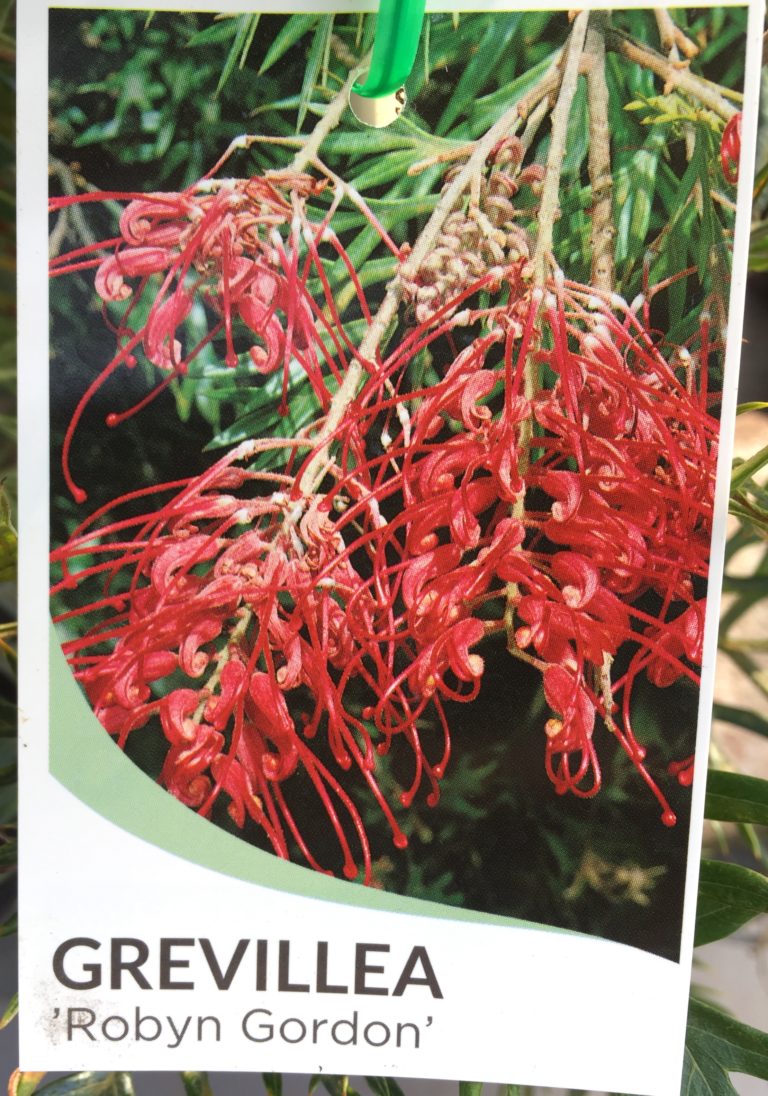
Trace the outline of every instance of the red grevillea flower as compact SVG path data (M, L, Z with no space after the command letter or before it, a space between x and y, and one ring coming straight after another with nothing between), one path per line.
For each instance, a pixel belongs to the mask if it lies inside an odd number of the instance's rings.
M261 375L283 369L283 413L287 413L288 366L295 360L303 368L322 409L330 403L329 379L336 381L356 349L343 330L320 250L352 267L330 223L343 195L337 191L322 222L309 221L305 203L322 193L328 183L301 173L275 172L245 180L205 178L184 191L136 196L100 193L50 200L53 212L77 201L131 198L120 218L120 236L57 257L51 261L52 277L96 267L95 287L117 336L118 351L83 394L69 424L63 448L63 472L74 499L84 501L86 492L73 481L69 465L72 438L85 408L102 384L122 365L133 366L139 350L166 375L136 407L108 415L107 425L114 426L144 406L176 376L185 373L204 348L220 335L225 342L224 363L233 369L241 359L235 348L235 335L249 339L248 364ZM217 317L202 340L185 343L182 329L196 301ZM306 288L310 277L318 278L323 292L318 300ZM367 303L353 280L362 314L370 319Z
M720 159L723 175L729 184L736 185L739 175L739 164L741 152L741 135L742 115L739 111L729 121L726 125L722 136L720 150Z
M664 822L675 821L667 800L645 766L646 749L636 741L631 720L631 687L641 671L660 684L685 676L696 680L702 602L694 597L695 584L706 579L717 446L717 423L707 410L706 378L712 349L706 317L696 340L671 358L685 365L671 366L647 328L647 301L628 303L556 277L548 294L528 293L490 311L488 334L478 336L451 364L442 382L428 391L388 401L408 408L408 431L388 439L387 462L400 461L404 505L379 536L384 546L404 545L412 557L403 566L403 593L407 577L428 574L432 583L413 628L418 636L470 603L490 634L502 628L496 607L505 600L516 626L504 625L512 650L541 668L553 716L546 727L547 768L558 790L592 796L601 785L595 720L622 746L661 804ZM540 390L532 402L522 397L524 371L545 363L558 379L552 388ZM357 402L360 416L380 404L374 377ZM617 657L629 658L629 669L612 682L609 668ZM438 314L421 344L437 338L446 321ZM523 429L533 416L542 429L534 441ZM464 328L474 320L467 311L458 318ZM382 366L396 369L397 351ZM508 515L517 511L524 520L510 523ZM389 475L378 497L395 483Z
M343 539L347 523L332 521L319 496L297 507L281 488L281 479L238 467L261 448L253 443L241 446L204 475L186 483L156 512L108 522L97 529L89 519L52 558L62 569L57 591L97 580L104 594L89 605L60 615L60 624L91 621L82 635L65 642L64 649L102 724L123 744L141 728L158 721L169 747L160 780L181 801L207 815L220 795L228 797L230 815L242 826L247 816L263 828L277 853L287 857L289 834L313 868L321 868L295 822L286 788L299 769L308 777L336 833L347 877L359 872L349 832L355 833L366 879L370 879L370 854L362 818L339 777L354 765L387 816L396 846L406 840L375 778L376 759L401 732L416 760L413 785L402 797L410 801L426 777L433 802L449 755L448 737L435 763L425 757L415 719L431 704L442 714L440 697L446 673L471 682L480 672L477 657L468 650L484 627L463 618L421 648L407 682L393 682L395 648L404 643L387 588L388 577L362 578ZM363 719L347 697L349 681L363 679L372 705ZM180 672L190 684L153 696L154 684ZM335 774L310 745L321 735L339 772ZM266 485L271 493L243 499L243 494ZM73 573L83 557L97 560ZM106 643L111 654L98 654ZM423 575L422 594L430 583Z
M592 739L596 720L596 704L590 697L580 677L557 664L552 664L544 672L544 691L547 702L556 715L546 722L545 731L547 737L546 752L546 770L559 794L572 791L581 796L589 797L600 784L600 771ZM593 778L593 787L584 789L584 778L590 771ZM571 770L571 760L574 756L578 758L576 771Z

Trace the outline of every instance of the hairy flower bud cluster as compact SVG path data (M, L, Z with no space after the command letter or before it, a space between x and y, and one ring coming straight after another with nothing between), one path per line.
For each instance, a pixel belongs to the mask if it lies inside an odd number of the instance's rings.
M412 302L417 323L426 323L452 299L458 297L487 274L489 289L498 291L503 281L513 279L516 293L521 291L523 275L531 255L531 241L527 231L519 222L520 216L533 211L513 205L513 200L521 188L526 187L537 193L544 176L544 166L536 164L520 169L523 151L519 138L510 138L496 146L490 157L491 171L480 180L477 202L471 201L467 211L456 210L448 216L431 252L415 272L403 273L405 296ZM455 172L447 172L443 192L450 186Z

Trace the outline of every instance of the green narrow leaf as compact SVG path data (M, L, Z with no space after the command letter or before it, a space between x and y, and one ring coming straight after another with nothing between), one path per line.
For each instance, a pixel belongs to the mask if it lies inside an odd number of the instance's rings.
M259 76L264 74L297 42L316 25L319 16L314 15L294 15L289 18L273 41L261 66L258 71Z
M15 934L18 930L18 918L16 914L14 914L0 925L0 937L9 936ZM0 1021L0 1028L4 1025Z
M358 1096L357 1092L349 1083L349 1078L346 1074L342 1076L325 1076L321 1078L321 1083L330 1096Z
M404 1096L402 1089L394 1079L381 1077L366 1077L366 1082L371 1089L375 1096Z
M263 1073L262 1078L265 1088L267 1096L282 1096L282 1073Z
M331 15L331 26L326 39L325 49L323 54L321 70L321 78L320 83L322 88L327 88L330 65L331 44L333 35L333 25L335 16Z
M0 32L4 32L7 21L14 6L16 0L6 0L0 7Z
M714 717L721 720L768 737L768 720L755 711L722 704L715 704L713 711Z
M300 132L308 111L313 91L318 81L318 76L326 50L326 46L332 32L333 22L333 15L323 15L320 19L313 38L309 53L300 95L300 99L296 127L296 133Z
M626 249L628 255L636 254L645 244L650 223L658 166L663 142L656 142L653 147L639 153L633 167L633 174L631 217L628 228L628 241Z
M656 278L662 279L668 276L670 271L664 256L664 250L669 253L683 256L689 254L690 248L686 227L681 220L674 224L675 217L673 213L670 219L671 228L665 232L666 242L660 253L657 251L659 262L658 275L654 269L651 276L652 281ZM669 286L667 293L670 313L670 330L684 324L687 311L688 290L686 278L674 278Z
M708 137L703 127L699 126L696 130L696 136L693 154L691 158L691 165L695 167L698 185L696 192L696 200L701 203L697 234L698 250L698 265L701 272L710 271L713 248L716 244L716 224L710 192L710 159L708 153Z
M0 868L4 869L8 867L15 867L17 860L17 844L16 840L8 840L0 845Z
M190 1072L186 1071L181 1073L181 1078L185 1090L186 1096L212 1096L212 1091L207 1073L201 1072Z
M403 153L396 153L371 159L366 168L350 180L353 186L360 191L364 191L372 187L377 187L404 177L416 158L411 151Z
M95 1096L133 1096L134 1091L131 1075L127 1073L115 1072L81 1072L58 1078L36 1090L39 1096Z
M18 545L17 534L11 520L10 504L3 484L0 480L0 581L12 580L16 574Z
M756 174L753 193L753 197L757 198L768 183L768 161L760 169Z
M369 204L387 231L391 232L395 227L417 217L431 213L438 200L438 195L430 195L424 198L412 200L397 200L392 202L372 200ZM358 223L366 226L354 239L347 248L349 258L357 270L365 275L367 268L367 263L379 240L378 233L367 225L362 219L355 217L354 223L347 225L340 217L337 223L353 229ZM391 269L391 262L388 261L387 269Z
M768 402L760 401L752 401L750 402L742 403L737 406L736 413L738 416L752 411L768 409Z
M483 1089L483 1082L477 1082L459 1081L459 1096L481 1096Z
M711 820L741 822L768 825L768 781L738 773L710 770L708 774L705 808L705 817Z
M765 446L751 457L746 460L734 464L731 479L731 490L736 489L743 485L745 481L751 478L759 471L768 464L768 446Z
M336 154L363 157L367 155L376 156L393 151L414 148L414 141L410 136L392 127L379 130L367 128L349 131L340 130L330 133L323 143L324 153L332 152Z
M5 1011L0 1019L0 1029L4 1029L15 1018L18 1013L18 993L14 993Z
M701 865L696 920L695 946L700 946L725 937L754 917L768 911L768 879L759 873L736 864L707 860L703 860Z
M239 62L239 68L241 71L244 67L260 21L261 13L257 13L251 17L251 23L244 43Z
M186 42L187 48L205 45L223 44L236 36L238 28L236 20L232 19L218 20L210 26L193 34Z
M540 61L522 71L520 75L494 92L478 97L472 104L470 117L466 128L459 127L462 136L478 137L498 120L501 113L531 90L554 60L554 53L550 53Z
M316 415L317 405L310 393L309 381L296 369L291 368L291 383L287 394L289 411L286 416L279 413L282 400L282 378L273 375L259 392L259 404L246 410L229 427L212 438L205 447L206 451L239 443L249 437L261 437L284 438L294 436ZM256 461L254 466L263 467L271 458L270 451L265 451Z
M768 576L756 574L741 576L727 576L723 584L724 592L735 594L744 599L749 599L752 604L768 595ZM727 648L726 636L720 640L726 650Z
M424 58L424 80L425 84L429 84L430 70L430 47L431 21L428 16L424 22L422 41L422 45Z
M753 223L750 239L749 266L750 270L757 271L768 270L768 220L761 222Z
M241 53L248 38L251 20L259 16L242 15L237 18L237 27L233 43L228 52L225 63L213 96L217 98L239 61Z
M715 1007L693 998L689 1008L683 1081L681 1092L682 1096L729 1096L736 1091L727 1076L730 1070L768 1080L768 1034L738 1022Z
M9 1080L8 1087L8 1096L31 1096L36 1090L41 1079L45 1076L45 1072L23 1072L17 1069L12 1074Z
M511 41L516 34L522 17L522 13L510 13L504 23L504 30L500 34L498 21L494 20L487 28L478 46L477 50L468 62L451 94L449 101L435 130L440 135L447 133L451 126L476 100L480 91L493 75L498 64L510 48Z

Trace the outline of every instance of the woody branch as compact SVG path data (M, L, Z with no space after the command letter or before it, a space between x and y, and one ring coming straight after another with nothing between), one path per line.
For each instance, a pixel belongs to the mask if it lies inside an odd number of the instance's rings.
M534 283L541 287L546 280L547 264L551 253L554 223L559 214L560 179L565 152L569 117L577 85L589 18L589 12L581 12L575 20L568 46L560 91L552 115L552 133L538 218L538 235L533 260Z
M615 231L612 214L612 199L613 185L610 154L610 137L608 117L608 89L605 71L605 51L604 32L607 22L606 13L595 13L586 36L586 52L591 62L586 75L589 122L589 140L588 167L591 186L591 218L592 284L599 290L610 293L613 289L614 267L614 245Z
M651 71L664 80L665 87L679 89L697 100L727 122L738 112L738 108L728 101L713 85L646 45L637 42L627 35L613 28L608 28L605 37L607 47L629 60Z

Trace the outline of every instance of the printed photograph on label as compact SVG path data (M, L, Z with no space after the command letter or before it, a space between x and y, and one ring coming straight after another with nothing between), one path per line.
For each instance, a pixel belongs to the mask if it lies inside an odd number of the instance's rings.
M740 138L746 8L634 10L571 17L562 10L430 14L399 118L383 130L367 127L348 109L349 88L372 49L374 15L197 13L66 9L50 11L51 497L52 619L70 671L121 759L198 815L256 849L359 886L592 934L677 960L680 945Z

